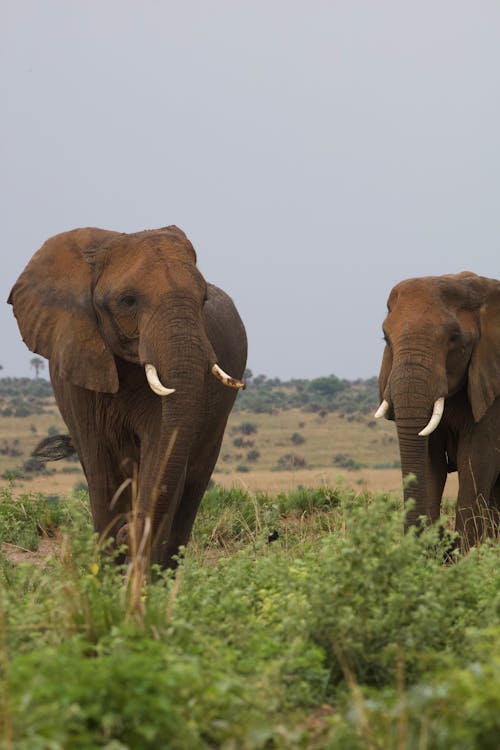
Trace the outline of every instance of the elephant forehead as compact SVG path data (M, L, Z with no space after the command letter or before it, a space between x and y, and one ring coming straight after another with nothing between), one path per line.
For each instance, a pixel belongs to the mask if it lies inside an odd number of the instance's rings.
M108 262L98 278L96 286L96 292L98 296L108 296L134 290L143 296L152 299L163 296L170 291L176 291L197 296L204 293L205 284L203 278L196 267L182 259L175 258L167 259L161 255L147 252L131 253L127 252Z
M447 309L476 309L482 304L484 297L484 290L480 277L470 273L460 273L462 274L415 278L402 281L393 288L388 301L388 309L392 310L397 305L405 308L416 308L420 305L432 308L437 312L438 308Z
M169 259L187 260L194 264L196 260L196 255L193 246L186 236L180 230L173 232L166 230L148 230L132 234L125 234L115 235L102 244L102 248L107 256L124 255L130 257L138 254L149 257L161 257Z

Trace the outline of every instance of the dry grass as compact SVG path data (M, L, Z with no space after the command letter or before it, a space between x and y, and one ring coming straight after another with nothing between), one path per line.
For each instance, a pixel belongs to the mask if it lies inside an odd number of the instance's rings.
M213 477L217 484L226 487L243 487L253 491L279 492L293 490L299 486L312 487L343 484L347 487L360 490L396 492L401 491L401 477L399 469L374 467L381 464L390 465L399 458L395 424L382 420L375 422L370 415L344 416L337 414L328 414L324 417L295 409L274 414L233 413L230 417L218 463ZM50 398L47 402L47 413L26 417L0 417L0 446L5 439L11 443L17 439L23 454L18 457L0 456L0 476L7 469L13 469L27 459L35 446L47 433L49 427L55 427L61 432L67 432L54 401ZM84 479L83 473L76 462L58 461L47 465L53 473L28 480L15 480L15 486L26 491L65 495ZM306 468L288 471L278 469L278 459L289 452L305 458ZM348 471L333 464L335 454L344 454L365 467L354 471ZM243 435L236 430L243 422L252 422L258 428L252 435ZM456 475L451 475L444 494L456 498ZM234 442L239 436L253 445L241 447L234 446ZM256 462L248 461L248 452L256 449L260 455ZM299 433L305 440L297 446L292 440L293 433ZM8 481L0 477L0 486L8 486ZM240 471L242 465L249 469L245 472Z
M216 483L226 488L238 487L255 492L259 491L272 493L291 491L301 486L311 488L326 486L334 487L340 485L356 490L366 490L372 492L402 492L401 472L397 469L364 469L357 471L344 472L334 468L306 469L286 472L262 471L258 469L242 474L238 472L219 473L215 472L213 477ZM457 474L449 475L443 496L455 500L458 490Z
M256 414L245 412L239 412L231 415L222 448L218 466L223 469L237 463L248 464L247 455L250 448L246 447L240 448L234 446L235 437L243 437L253 442L254 446L260 453L258 468L268 470L277 466L279 458L287 453L296 453L304 457L308 466L312 468L331 467L334 455L342 453L367 466L383 463L390 463L399 458L396 434L394 424L384 420L376 421L369 415L352 416L335 414L328 414L324 417L296 409L270 414ZM233 433L234 428L245 422L253 422L257 428L256 433L248 436ZM303 436L304 442L298 446L293 443L292 436L295 432Z

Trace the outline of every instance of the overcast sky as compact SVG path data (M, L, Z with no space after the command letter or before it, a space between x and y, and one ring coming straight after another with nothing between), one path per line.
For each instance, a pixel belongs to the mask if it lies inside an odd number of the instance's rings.
M0 14L0 119L2 244L1 294L3 301L30 256L50 235L79 226L95 226L129 232L177 223L193 241L204 277L231 293L245 322L249 338L249 365L255 375L310 378L333 373L350 379L377 375L382 352L381 325L390 288L404 277L471 271L499 278L500 210L500 3L496 0L324 0L2 0ZM30 354L21 340L10 306L2 302L0 362L5 376L30 375Z

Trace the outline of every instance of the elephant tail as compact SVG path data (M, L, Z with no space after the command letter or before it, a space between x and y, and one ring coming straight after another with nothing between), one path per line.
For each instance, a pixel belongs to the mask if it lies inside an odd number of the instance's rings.
M66 458L75 454L76 450L69 435L60 434L50 436L39 442L30 455L42 462L56 461Z

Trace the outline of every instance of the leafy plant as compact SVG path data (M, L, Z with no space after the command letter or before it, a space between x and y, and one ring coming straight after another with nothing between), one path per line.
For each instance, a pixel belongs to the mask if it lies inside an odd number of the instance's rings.
M275 496L213 486L204 497L191 541L175 574L153 570L138 589L140 608L131 614L130 568L117 567L110 545L101 546L92 531L86 494L63 501L17 498L5 492L0 504L15 533L18 515L38 522L43 506L62 515L52 521L60 533L55 553L41 566L15 565L0 557L0 746L20 748L155 748L164 745L182 750L237 747L246 750L403 748L496 748L499 728L500 654L500 546L493 540L449 562L449 541L435 529L402 535L403 513L401 498L348 491L340 487L302 488Z
M51 535L56 528L69 519L69 511L67 505L62 503L56 498L45 498L41 495L25 494L16 499L11 490L3 488L0 491L0 541L28 550L38 550L40 534Z

